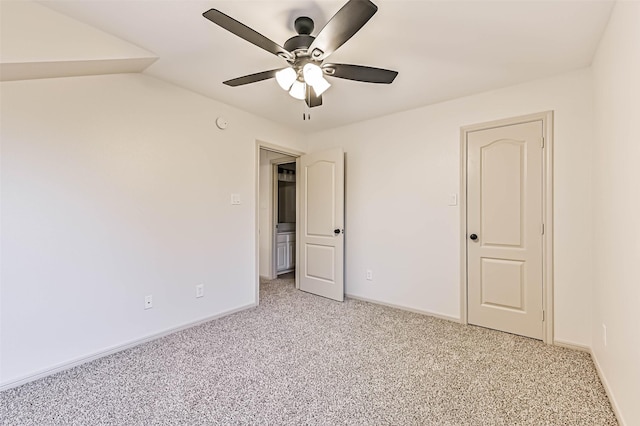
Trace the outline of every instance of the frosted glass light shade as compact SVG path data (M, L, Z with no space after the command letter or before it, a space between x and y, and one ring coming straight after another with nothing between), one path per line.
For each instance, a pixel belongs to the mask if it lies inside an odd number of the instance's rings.
M303 76L306 83L314 87L318 81L323 80L323 74L322 70L319 66L312 63L307 63L303 68Z
M331 86L329 82L323 77L323 72L321 68L317 65L311 63L307 63L303 68L303 76L306 83L312 86L317 96L319 96L327 90Z
M288 91L291 87L297 77L296 73L294 69L289 67L281 70L276 73L276 79L281 88Z
M331 85L327 80L321 77L316 83L312 85L313 88L317 96L319 96L327 90Z
M300 100L304 100L306 96L306 84L299 81L295 81L291 87L289 94L293 97Z

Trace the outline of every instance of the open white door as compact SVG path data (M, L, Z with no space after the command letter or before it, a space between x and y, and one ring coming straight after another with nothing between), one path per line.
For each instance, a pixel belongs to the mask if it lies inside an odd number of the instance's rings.
M297 267L299 288L304 291L339 301L344 301L344 155L341 147L299 157L297 161L298 189L300 207L297 227L298 231L298 260Z

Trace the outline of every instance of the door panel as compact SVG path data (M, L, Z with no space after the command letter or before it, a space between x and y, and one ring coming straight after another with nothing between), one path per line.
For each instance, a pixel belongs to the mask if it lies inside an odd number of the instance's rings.
M335 201L336 191L334 179L335 173L335 165L331 162L321 160L307 166L306 171L306 179L307 185L311 185L313 191L310 198L307 193L306 204L306 231L308 235L328 237L332 237L335 223Z
M307 244L306 249L307 269L306 267L307 275L310 277L331 282L335 274L334 268L335 248L321 245Z
M482 221L481 227L483 236L482 245L521 246L522 240L523 208L523 190L525 151L524 141L500 140L481 147L481 177L480 188L482 200L480 213Z
M493 259L483 258L481 261L481 302L483 306L492 306L502 308L522 311L524 306L523 299L524 293L523 289L524 285L524 268L525 262L501 259Z
M539 339L543 336L542 305L542 155L541 139L543 134L542 120L469 132L467 136L467 229L469 235L476 234L477 240L467 239L468 322L474 324Z
M340 301L344 300L343 258L344 254L344 154L341 148L300 156L297 167L299 183L300 204L297 242L298 250L298 282L301 290ZM335 233L336 228L341 232Z

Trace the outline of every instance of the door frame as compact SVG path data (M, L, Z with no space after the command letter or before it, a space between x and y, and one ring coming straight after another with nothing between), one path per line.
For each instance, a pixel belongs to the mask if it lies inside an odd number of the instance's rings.
M553 135L553 111L542 112L476 124L461 127L460 136L460 257L460 322L468 325L468 304L467 295L468 289L467 252L467 136L469 132L542 120L544 144L543 150L542 193L543 224L544 228L542 247L542 273L543 281L542 285L543 327L543 343L554 344L553 275Z
M293 157L296 159L305 153L298 150L267 142L260 140L256 140L254 168L255 178L254 223L255 221L254 247L255 251L254 253L255 263L254 267L255 299L255 305L259 306L260 272L260 151L263 149L267 151L273 152ZM272 205L270 211L271 219L269 228L269 239L270 245L272 248L275 240L273 221L273 207ZM273 253L273 247L269 253L269 263L272 268L274 264ZM270 194L270 203L273 203L273 194ZM296 215L298 210L298 204L296 200ZM273 181L270 189L273 193ZM296 287L297 285L297 277L296 279Z

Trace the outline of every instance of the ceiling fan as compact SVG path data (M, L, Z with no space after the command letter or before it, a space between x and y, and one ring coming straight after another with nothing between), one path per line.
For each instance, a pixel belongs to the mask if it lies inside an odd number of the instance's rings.
M288 67L260 72L224 81L226 85L234 87L257 82L275 77L278 84L294 98L305 101L309 108L322 105L322 94L331 86L324 76L371 83L391 84L399 72L360 65L329 63L324 63L325 59L352 37L356 32L360 30L378 10L377 6L368 0L349 0L329 21L316 36L310 35L314 28L313 19L304 16L296 19L294 26L297 34L285 42L283 47L236 20L215 9L211 9L203 13L204 17L223 28L253 44L287 61Z

